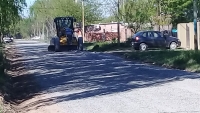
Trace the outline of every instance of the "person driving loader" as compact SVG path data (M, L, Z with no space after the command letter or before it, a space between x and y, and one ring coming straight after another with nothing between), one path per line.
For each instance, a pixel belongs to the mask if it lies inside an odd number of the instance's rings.
M68 42L68 45L72 44L72 41L73 33L72 29L69 28L70 24L69 26L70 23L68 23L66 24L64 20L62 23L62 30L61 31L63 36L64 33L64 37L65 35L68 39L67 44Z

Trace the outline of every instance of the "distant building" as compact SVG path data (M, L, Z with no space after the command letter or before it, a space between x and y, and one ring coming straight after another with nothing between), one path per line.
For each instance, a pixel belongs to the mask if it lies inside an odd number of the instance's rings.
M89 25L85 27L86 37L86 41L100 41L106 39L106 41L111 41L113 39L118 37L117 30L117 22L113 22L109 23L102 23ZM125 26L126 25L120 24L120 41L123 42L127 40L127 38L128 38L133 35L130 29Z

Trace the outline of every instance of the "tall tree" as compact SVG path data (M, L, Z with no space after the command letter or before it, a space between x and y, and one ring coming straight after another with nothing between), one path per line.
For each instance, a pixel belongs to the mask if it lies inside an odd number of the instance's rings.
M175 26L179 23L189 22L193 21L193 0L162 0L162 5L161 3L162 11L162 12L171 16L171 19L174 26ZM198 10L200 10L200 0L197 0L198 5L197 3ZM198 14L198 18L200 16L199 12Z
M176 27L178 23L185 22L189 22L193 21L193 0L125 0L125 2L124 4L120 6L120 16L117 15L118 11L117 13L116 7L117 9L116 1L113 1L114 7L113 14L118 16L115 17L118 18L122 21L122 20L127 23L129 23L130 27L133 28L134 31L137 31L142 24L145 23L151 23L152 26L157 25L167 25L172 24ZM197 0L197 5L199 11L200 9L200 0ZM198 18L200 15L200 13L198 13Z
M38 0L31 6L30 11L31 12L30 19L32 21L30 21L32 25L30 26L32 30L31 30L33 34L37 35L46 34L46 37L51 36L55 34L55 26L53 20L55 17L62 16L72 16L76 18L78 22L81 22L82 20L82 6L80 2L76 2L72 0ZM85 0L85 21L86 25L89 24L94 23L99 20L101 20L101 12L99 9L99 7L98 0ZM27 27L29 26L24 26L24 25L22 26Z
M22 12L23 7L26 6L25 0L0 0L0 35L1 37L3 33L9 32L11 26L12 26L17 23L17 20L18 22L20 18L19 14L20 16L20 12Z
M128 27L131 28L132 32L134 33L138 31L141 27L144 24L148 23L150 20L150 16L153 15L153 11L151 6L147 6L145 5L149 2L146 0L133 0L135 1L131 0L127 0L125 4L124 9L120 8L122 9L120 12L120 13L121 16L117 18L120 18L122 21L122 16L123 18L126 23L128 23Z

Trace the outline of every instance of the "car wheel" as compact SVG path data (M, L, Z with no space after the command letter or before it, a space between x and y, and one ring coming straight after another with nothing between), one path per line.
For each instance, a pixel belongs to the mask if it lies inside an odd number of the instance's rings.
M147 45L145 43L141 43L140 46L140 50L143 51L147 50Z
M60 52L60 43L58 37L57 39L56 37L54 46L55 48L55 52Z
M169 47L170 47L171 50L175 50L177 47L177 43L175 42L171 42Z

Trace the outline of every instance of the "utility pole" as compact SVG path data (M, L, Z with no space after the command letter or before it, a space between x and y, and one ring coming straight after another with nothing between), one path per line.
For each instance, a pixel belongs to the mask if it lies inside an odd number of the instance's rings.
M120 11L120 0L118 0L117 4L118 14L117 13L118 21L117 25L118 39L118 46L120 46L120 18L119 20L120 13L119 15Z
M194 16L194 45L195 51L198 51L198 46L197 33L197 4L196 6L197 2L196 0L193 0L193 4Z
M83 43L85 42L85 27L84 29L85 25L85 21L84 10L84 0L82 0L82 31Z
M160 22L159 27L161 31L161 27L160 27L162 23L163 26L162 15L162 8L161 10L162 6L161 8L161 2L159 0L159 13L160 19L159 20ZM162 29L163 29L163 28L162 27Z
M124 20L125 7L125 0L122 0L122 5L123 9L122 7L123 10L122 15L123 13L122 17L124 23L125 18Z
M160 4L160 0L157 0L157 6L158 4L157 8L157 12L158 14L157 15L159 20L158 23L158 28L160 32L160 24L161 18L161 14L160 10L161 10Z

